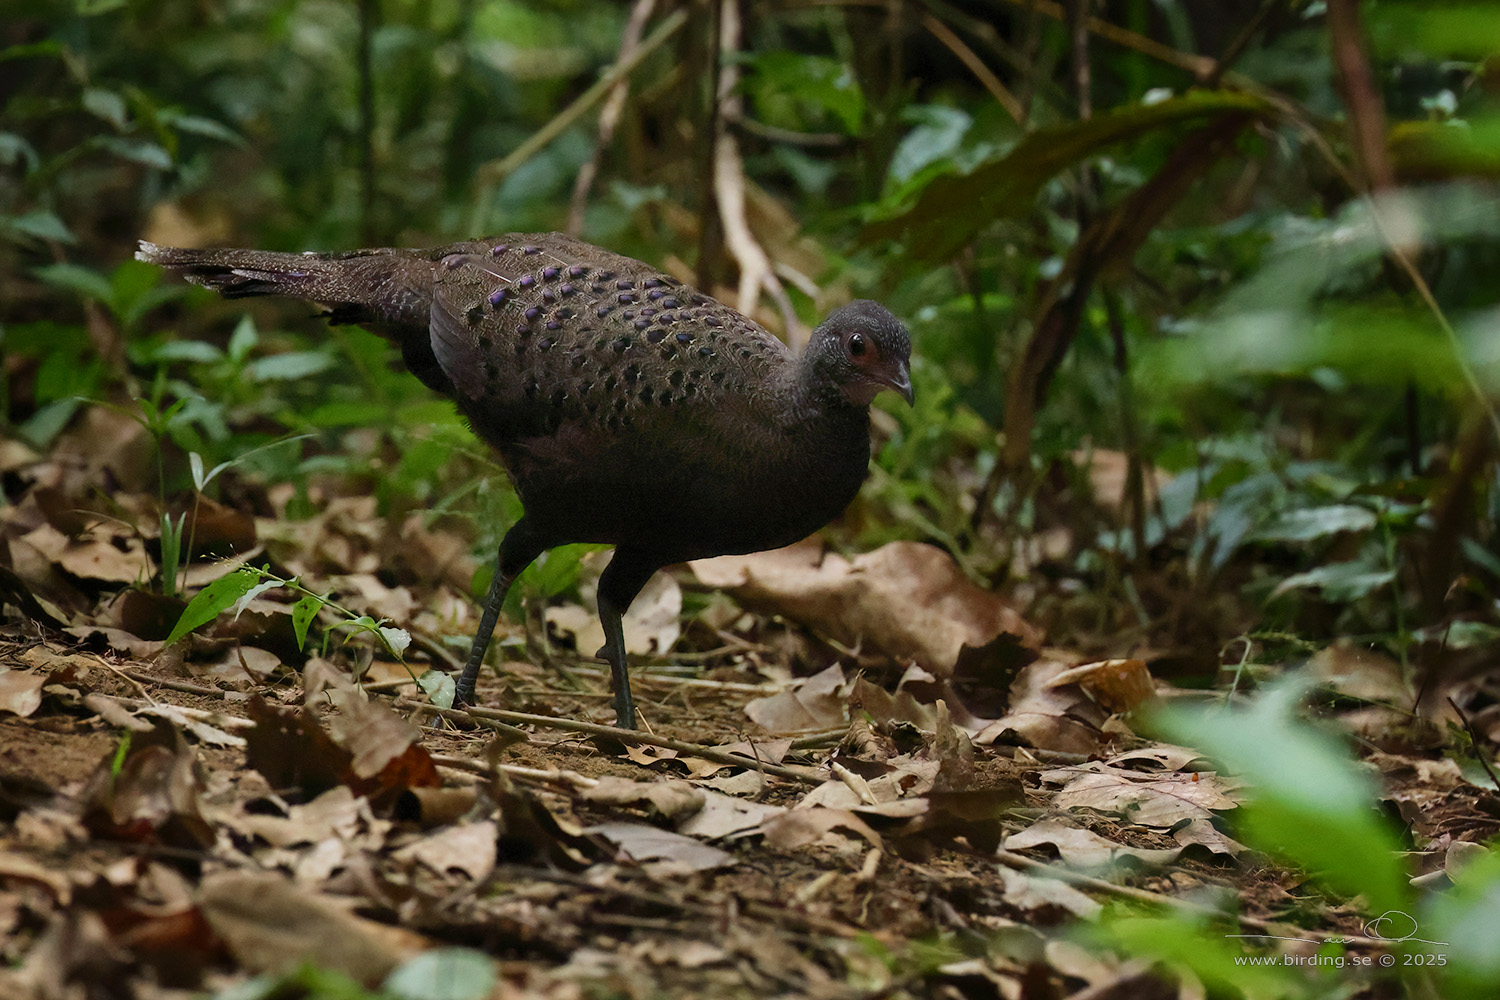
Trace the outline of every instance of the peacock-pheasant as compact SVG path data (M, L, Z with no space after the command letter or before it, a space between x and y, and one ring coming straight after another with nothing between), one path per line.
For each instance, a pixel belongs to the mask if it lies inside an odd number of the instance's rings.
M600 653L611 665L618 725L635 727L620 617L656 570L686 560L775 548L799 540L837 516L856 495L869 463L869 404L882 389L893 389L911 404L909 333L894 316L876 302L856 301L837 310L816 330L800 358L753 321L714 299L647 265L560 234L513 234L428 249L369 249L340 253L280 253L238 249L181 249L142 242L137 258L167 267L230 298L273 294L326 304L330 322L366 324L399 346L407 368L427 386L453 399L479 436L499 451L526 511L504 536L471 651L457 686L457 701L468 704L505 595L518 573L553 546L577 542L612 543L616 550L598 585L598 609L607 642Z

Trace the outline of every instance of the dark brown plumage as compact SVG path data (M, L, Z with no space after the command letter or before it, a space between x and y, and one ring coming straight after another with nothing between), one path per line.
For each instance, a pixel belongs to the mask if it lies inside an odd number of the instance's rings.
M526 510L505 536L457 698L468 703L505 594L516 576L544 550L570 542L611 543L617 549L599 584L598 602L620 726L635 726L620 617L656 569L688 559L768 549L798 541L836 517L858 492L869 462L868 404L883 389L892 388L911 403L908 332L887 310L862 300L837 310L816 330L801 357L735 310L639 262L559 234L513 234L434 248L294 254L232 249L191 250L142 243L138 259L159 264L230 297L280 295L328 304L330 321L367 324L399 345L407 367L426 385L454 399L478 435L499 451Z

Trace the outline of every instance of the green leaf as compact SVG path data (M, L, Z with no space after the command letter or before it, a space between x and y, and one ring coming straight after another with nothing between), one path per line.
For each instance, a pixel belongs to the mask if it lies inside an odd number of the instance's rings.
M253 319L247 314L241 318L231 336L228 345L228 358L237 364L244 361L259 340L259 334Z
M282 584L279 579L261 580L238 598L233 605L233 616L236 620L246 609L249 603L261 594Z
M907 208L869 224L863 238L870 243L897 240L906 243L908 252L923 259L946 259L999 218L1023 216L1032 210L1034 198L1044 183L1061 171L1126 141L1181 126L1205 126L1226 115L1271 115L1274 109L1265 101L1245 92L1197 90L1152 103L1142 102L1099 114L1088 120L1036 129L1006 153L961 176L937 176Z
M1500 857L1492 848L1451 873L1454 884L1450 890L1432 893L1427 899L1419 923L1421 939L1441 941L1444 947L1438 953L1447 957L1450 967L1436 994L1446 998L1493 998L1500 979L1500 943L1493 929L1500 924Z
M1434 3L1430 2L1383 3L1371 6L1368 16L1368 26L1371 39L1383 55L1437 61L1454 57L1484 59L1494 54L1496 41L1500 36L1500 12L1491 1Z
M0 165L22 167L25 174L29 174L40 166L40 157L34 146L24 137L14 132L0 131Z
M74 291L86 297L102 302L110 302L112 297L112 286L105 276L94 270L78 265L67 263L55 263L38 267L34 272L39 279L49 285Z
M899 143L892 157L888 172L888 182L892 185L904 184L928 166L954 157L960 150L964 138L973 123L972 117L961 109L934 105L914 105L905 110L905 117L915 119L918 123Z
M257 359L245 367L248 378L259 382L297 380L330 369L335 362L327 351L301 351L281 353Z
M16 45L0 49L0 62L21 59L44 58L44 57L59 58L65 55L68 51L61 42L54 39L50 39L45 41Z
M1274 598L1291 590L1305 588L1318 590L1327 601L1342 603L1358 600L1390 584L1395 577L1394 570L1373 568L1364 559L1326 565L1313 570L1288 576L1275 589L1270 596Z
M386 648L399 659L403 659L405 650L410 647L411 639L409 634L405 629L383 626L379 626L377 632Z
M1303 542L1347 532L1361 532L1373 529L1378 522L1375 513L1364 507L1350 504L1337 504L1286 512L1255 533L1255 538L1260 541Z
M389 419L391 408L388 404L376 401L331 401L319 404L306 414L305 418L308 424L314 427L324 428L378 424Z
M98 145L121 158L160 170L170 170L173 164L171 154L159 144L141 139L110 136L98 140Z
M99 88L88 88L82 94L82 106L87 112L109 123L117 129L123 130L128 125L128 114L124 98L116 92Z
M213 363L223 360L224 352L215 345L203 341L189 340L172 340L163 342L147 352L143 352L142 360L162 364L170 363L174 361L185 361L197 363Z
M164 111L159 115L161 121L180 131L215 139L238 146L244 146L244 138L232 129L216 120L200 116Z
M240 569L216 580L201 591L190 601L167 640L169 646L190 632L215 619L219 614L228 609L259 584L261 576L253 570Z
M71 245L77 242L76 236L68 228L61 218L52 212L44 210L37 210L21 215L7 217L0 221L6 230L18 234L42 240L49 240Z
M1118 908L1106 911L1097 928L1082 928L1083 936L1099 945L1136 959L1148 956L1168 965L1190 969L1213 996L1232 996L1293 998L1311 995L1306 985L1306 970L1274 962L1263 965L1242 963L1245 951L1240 942L1232 938L1240 928L1226 921L1216 926L1203 919L1185 915L1158 916L1137 914Z
M804 105L817 115L826 114L836 119L846 134L859 135L865 110L865 98L852 67L832 58L781 51L773 51L759 54L750 59L754 72L747 84L755 91L756 107L776 124L796 130L804 126L797 105Z
M1303 866L1336 891L1350 897L1363 893L1374 913L1407 906L1409 893L1399 837L1378 811L1380 789L1370 773L1355 763L1346 747L1331 735L1299 717L1298 706L1312 682L1297 676L1267 688L1246 707L1202 710L1170 709L1154 719L1168 739L1198 748L1246 781L1248 797L1238 824L1243 841Z
M163 303L179 297L186 293L186 286L180 284L162 285L162 269L153 265L134 260L127 260L119 265L110 275L112 293L109 301L112 309L125 326L133 327L147 311Z
M18 436L38 449L45 450L56 436L64 429L80 405L79 399L69 397L52 401L40 407L24 422L17 429Z
M326 604L326 600L308 593L294 604L291 614L294 631L299 650L305 649L307 634L311 623Z
M419 687L426 693L433 704L443 708L452 708L456 692L456 683L450 675L441 671L430 669L423 672L418 678Z
M489 995L497 983L494 961L484 954L470 949L446 948L423 952L393 971L382 984L382 990L400 1000L478 1000Z
M187 512L180 514L174 523L170 512L162 512L160 520L161 561L162 592L173 597L177 594L177 575L182 552L183 529Z
M1420 630L1419 635L1424 641L1438 643L1448 650L1456 650L1484 646L1500 641L1500 627L1483 622L1468 620L1458 620L1444 625L1436 625Z

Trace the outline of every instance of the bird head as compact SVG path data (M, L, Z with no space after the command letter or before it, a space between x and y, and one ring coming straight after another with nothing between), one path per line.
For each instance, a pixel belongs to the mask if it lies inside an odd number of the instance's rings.
M910 377L911 341L906 328L883 306L869 300L856 300L836 310L814 332L809 349L818 353L822 369L837 385L844 398L852 405L866 406L884 389L894 389L910 406L914 400Z

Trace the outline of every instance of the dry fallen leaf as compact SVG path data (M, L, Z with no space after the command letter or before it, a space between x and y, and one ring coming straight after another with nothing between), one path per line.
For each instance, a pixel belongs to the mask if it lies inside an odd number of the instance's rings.
M1092 831L1070 826L1053 819L1043 819L1028 828L1007 838L1003 846L1008 850L1017 851L1044 845L1053 846L1064 862L1070 867L1084 870L1112 868L1123 859L1130 859L1148 867L1155 867L1169 864L1176 860L1181 851L1170 849L1145 849L1132 847L1107 839Z
M781 850L795 850L815 844L825 844L846 849L855 848L852 839L836 832L844 831L862 838L871 846L884 850L884 843L881 837L851 810L816 807L789 811L768 819L759 828L768 846Z
M1011 688L1011 700L1007 714L991 723L974 736L974 744L984 745L996 742L1017 742L1034 747L1059 751L1090 754L1097 749L1103 738L1102 728L1108 713L1074 685L1054 686L1053 678L1072 668L1066 663L1052 657L1044 657L1022 668Z
M874 650L901 663L914 661L940 678L950 677L964 647L982 647L1003 633L1016 634L1035 646L1040 635L1001 599L970 581L950 555L932 545L904 541L891 543L849 561L823 550L819 542L806 542L774 551L694 561L689 565L702 583L729 591L741 603L783 615L865 653Z
M675 644L680 634L682 602L681 590L675 579L668 573L658 573L653 576L622 617L627 652L640 655L663 654ZM579 604L565 604L546 608L545 619L550 629L557 633L572 636L576 650L585 655L591 655L604 644L604 634L596 612Z
M8 712L24 718L34 713L42 704L42 689L48 679L48 674L39 672L16 670L0 670L0 712Z
M299 888L283 876L263 873L236 873L213 874L203 880L200 905L209 924L241 965L256 972L289 973L311 962L324 969L340 972L369 987L378 984L399 964L429 946L425 940L411 932L357 918L328 897Z
M394 854L397 859L418 861L440 875L456 870L475 883L483 882L493 871L496 863L499 828L495 822L487 820L476 822L455 824L423 836L415 842L397 850Z
M70 538L49 524L44 524L26 535L23 540L71 575L82 579L124 584L136 583L150 579L156 568L138 535L123 531L113 534L98 528L90 535L75 539Z
M649 873L658 877L693 873L725 867L733 863L733 855L703 843L693 838L645 824L624 822L611 822L588 827L584 833L602 837L617 847Z
M1157 698L1151 676L1145 662L1139 659L1110 659L1083 665L1060 672L1048 681L1048 687L1062 687L1074 683L1110 713L1126 713Z
M1236 808L1237 802L1227 794L1232 786L1212 772L1150 774L1113 767L1100 761L1075 767L1054 769L1043 774L1043 783L1063 785L1053 802L1056 809L1090 809L1118 816L1140 826L1169 829L1186 820L1211 819L1213 812Z
M1003 881L1005 900L1023 911L1042 911L1054 909L1088 920L1096 919L1103 909L1103 905L1059 879L1052 878L1001 868L1000 873Z
M754 699L747 704L745 712L748 717L771 733L792 733L836 727L846 723L846 682L841 668L834 664L789 690L771 696Z

